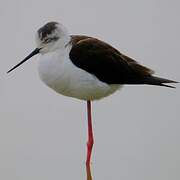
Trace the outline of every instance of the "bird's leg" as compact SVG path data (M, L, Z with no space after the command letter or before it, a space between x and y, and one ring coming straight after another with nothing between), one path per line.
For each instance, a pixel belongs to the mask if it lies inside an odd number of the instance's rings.
M91 169L90 165L88 165L86 166L87 180L92 180Z
M89 169L90 165L90 162L91 158L92 148L94 143L93 132L92 124L91 111L91 101L89 101L91 100L87 101L87 109L88 125L88 135L87 150L87 154L86 165Z

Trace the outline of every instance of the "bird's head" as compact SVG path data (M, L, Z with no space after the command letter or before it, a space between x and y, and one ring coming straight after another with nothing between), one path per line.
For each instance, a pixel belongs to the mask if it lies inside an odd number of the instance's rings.
M69 41L69 37L68 33L66 29L62 24L55 22L49 22L39 29L36 34L36 38L37 48L41 50L39 52L42 54L50 52L55 50L58 48L64 48L68 42Z
M54 51L58 49L65 48L67 44L68 44L70 40L70 36L68 34L67 30L62 24L55 22L49 22L40 28L36 33L36 42L37 46L35 50L33 51L23 60L7 72L8 73L10 72L19 66L32 57L37 54L43 54Z

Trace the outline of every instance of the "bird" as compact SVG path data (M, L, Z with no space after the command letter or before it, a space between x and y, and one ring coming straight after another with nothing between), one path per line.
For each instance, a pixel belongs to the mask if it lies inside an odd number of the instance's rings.
M95 100L99 100L112 94L127 84L132 85L151 85L162 86L172 88L176 88L168 83L178 83L175 81L155 76L154 75L154 71L140 64L135 60L127 56L107 43L103 41L93 37L82 35L70 35L64 25L58 22L48 22L37 30L35 37L37 47L23 60L8 71L7 73L9 73L28 60L35 55L40 54L38 65L38 70L41 80L48 86L58 93L67 96L87 101L88 136L86 165L90 166L91 157L94 141L91 111L91 102Z

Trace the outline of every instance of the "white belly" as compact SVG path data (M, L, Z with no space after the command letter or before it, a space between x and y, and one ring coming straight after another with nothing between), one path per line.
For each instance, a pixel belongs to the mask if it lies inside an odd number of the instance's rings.
M121 85L109 85L100 81L93 75L75 66L71 61L68 56L69 52L65 52L61 53L56 51L52 52L41 55L38 68L40 77L45 84L56 91L57 92L63 95L72 97L85 100L94 100L102 98L107 96L111 94L121 87L119 86Z

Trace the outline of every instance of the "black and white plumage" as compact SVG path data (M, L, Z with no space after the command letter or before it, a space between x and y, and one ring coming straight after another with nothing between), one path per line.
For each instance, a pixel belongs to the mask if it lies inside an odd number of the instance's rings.
M108 44L104 42L94 38L85 36L71 36L73 46L70 52L70 58L73 63L78 67L83 69L90 73L95 75L99 80L108 84L147 84L164 86L163 82L164 83L173 83L174 81L169 80L152 76L154 71L146 67L139 64L131 58L121 53L117 50Z
M146 67L139 64L134 60L121 53L117 50L108 44L95 38L84 36L70 36L64 26L56 22L49 22L38 30L36 36L37 48L28 56L22 61L7 72L10 72L29 59L33 56L39 53L41 54L39 61L39 74L44 83L57 92L64 95L88 101L87 102L88 118L88 140L87 147L88 147L86 164L87 166L87 172L90 172L89 168L93 142L93 135L91 115L91 100L96 100L107 96L113 93L125 84L145 84L162 86L173 87L166 84L167 83L177 83L174 81L153 76L153 71Z
M64 26L56 22L49 22L38 30L36 36L37 48L24 60L9 71L9 72L24 62L32 56L39 53L41 54L39 62L39 73L41 78L46 84L57 92L64 95L86 100L93 100L108 96L125 84L145 84L162 86L173 87L163 83L175 83L175 81L170 80L153 76L153 70L141 65L134 60L123 54L108 44L95 38L86 36L74 35L70 36Z

